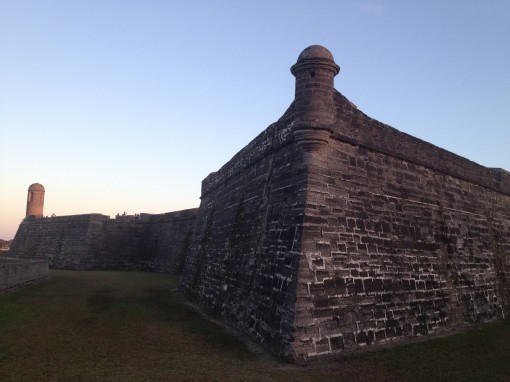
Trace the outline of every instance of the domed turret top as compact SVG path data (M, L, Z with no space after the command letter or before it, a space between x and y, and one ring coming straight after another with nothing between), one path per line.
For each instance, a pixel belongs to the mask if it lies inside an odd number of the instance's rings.
M38 183L33 183L35 184L30 185L28 191L43 191L44 193L45 189L44 186Z
M333 56L329 50L324 47L320 45L311 45L303 50L299 56L297 62L291 67L291 71L293 75L302 70L307 70L315 67L320 68L326 69L333 72L335 76L340 71L340 67L335 63Z
M334 60L333 56L329 50L324 47L320 45L311 45L303 50L299 56L297 62L308 59L325 59L329 60L334 61Z

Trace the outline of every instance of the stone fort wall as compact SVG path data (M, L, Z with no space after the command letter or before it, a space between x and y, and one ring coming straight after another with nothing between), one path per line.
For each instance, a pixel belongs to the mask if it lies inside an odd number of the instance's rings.
M41 281L47 278L49 273L48 262L40 259L39 261L24 261L18 262L0 263L0 294L6 293L16 289L22 287Z
M303 212L305 207L307 190L306 167L302 156L289 135L288 120L284 117L281 121L268 128L217 172L210 175L203 181L201 201L194 234L190 243L190 249L181 278L181 290L208 312L220 316L261 342L276 348L290 341L294 320L294 310L302 231Z
M296 308L294 352L303 357L339 352L377 343L386 343L415 336L455 330L459 326L508 317L510 310L510 192L509 173L503 170L488 169L375 121L354 108L339 92L335 96L339 120L328 146L319 152L311 154L307 200L303 225L303 238Z
M203 180L200 208L165 214L113 219L97 214L24 220L12 244L9 256L48 259L51 267L74 269L139 269L182 272L180 290L207 312L217 315L264 345L274 353L297 362L431 334L454 332L460 327L507 317L510 313L510 173L501 169L489 169L378 122L360 111L332 86L339 69L328 50L317 45L304 50L291 70L296 77L296 97L284 115L251 142L220 169Z
M136 269L163 272L178 272L181 267L186 251L189 232L194 225L197 209L192 209L157 215L143 214L136 216L121 216L115 219L99 214L91 214L44 218L27 217L21 224L13 241L8 255L12 257L39 259L47 259L51 268L84 270L89 269Z
M332 79L338 70L330 53L314 56L305 50L293 69L296 79L296 98L282 118L265 130L218 171L209 175L203 182L197 222L181 279L181 290L208 312L220 316L279 355L296 361L405 340L416 336L452 332L462 326L508 317L510 304L510 173L500 169L489 169L394 129L366 116L333 87Z

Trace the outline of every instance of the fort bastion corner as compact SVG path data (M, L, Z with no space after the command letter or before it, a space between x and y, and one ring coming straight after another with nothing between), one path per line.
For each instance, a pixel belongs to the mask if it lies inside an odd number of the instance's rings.
M97 214L42 218L45 187L30 186L27 204L27 217L21 224L9 252L15 256L49 260L50 267L76 269L143 269L181 273L180 291L208 313L215 314L279 356L297 362L392 343L404 343L414 337L453 332L470 325L509 317L510 305L510 173L502 169L490 169L404 133L365 115L334 87L334 79L341 69L327 49L316 44L305 49L290 70L295 79L295 99L280 119L265 129L220 169L203 180L200 208L157 215L142 215L136 219L113 219Z

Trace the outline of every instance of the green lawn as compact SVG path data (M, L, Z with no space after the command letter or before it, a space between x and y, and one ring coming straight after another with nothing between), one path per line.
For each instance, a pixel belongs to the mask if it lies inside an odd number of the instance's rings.
M265 381L510 381L510 321L488 325L480 330L349 358L322 366L299 367L279 362L270 357L253 354L236 337L226 334L221 328L206 320L182 302L174 289L179 281L176 277L163 274L135 272L89 272L51 271L50 280L0 297L0 381Z

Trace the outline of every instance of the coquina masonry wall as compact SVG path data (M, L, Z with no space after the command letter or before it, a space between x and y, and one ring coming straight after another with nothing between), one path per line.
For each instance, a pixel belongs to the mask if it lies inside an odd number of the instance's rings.
M88 248L88 228L94 221L100 223L109 217L98 214L91 214L89 215L81 215L46 218L39 218L27 217L21 224L11 245L8 256L24 259L46 259L51 267L60 268L82 269L80 265L89 259Z
M278 354L286 355L291 340L300 249L302 223L306 192L306 165L300 152L292 143L288 117L284 116L280 121L267 129L217 172L210 175L203 181L201 201L195 229L181 279L181 290L209 313L220 316L238 328L265 344Z
M195 224L198 208L167 213L159 215L152 215L151 220L151 225L149 233L147 246L145 250L146 256L149 260L149 268L154 271L161 272L181 273L184 260L188 253L190 238Z
M17 263L0 263L0 294L2 294L27 285L44 280L48 277L49 273L48 263L43 260L38 261L25 261Z
M187 245L189 233L194 224L197 210L192 209L159 215L140 214L136 219L131 216L111 219L107 216L99 214L78 215L46 218L28 218L23 221L19 228L8 254L10 257L41 259L47 259L51 268L84 270L88 269L139 269L163 272L176 272L181 268Z
M282 118L263 132L218 171L204 180L197 222L181 280L181 289L208 312L216 314L250 335L275 353L296 362L408 339L415 336L454 331L466 325L508 317L510 305L510 173L500 169L489 169L410 136L366 116L333 87L333 78L339 69L328 50L318 45L303 50L292 72L296 77L296 98Z
M352 106L341 94L336 93L339 120L329 145L311 156L296 310L296 340L293 345L297 355L303 358L355 349L371 344L388 342L443 331L454 331L457 326L508 317L510 305L510 191L508 173L503 170L490 170L427 143L411 137L369 118Z

